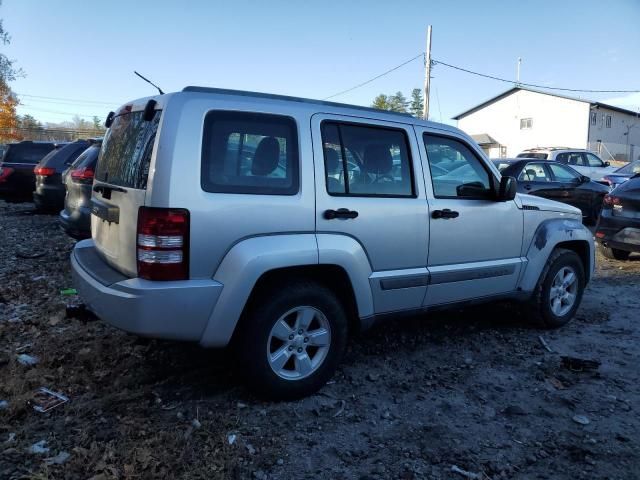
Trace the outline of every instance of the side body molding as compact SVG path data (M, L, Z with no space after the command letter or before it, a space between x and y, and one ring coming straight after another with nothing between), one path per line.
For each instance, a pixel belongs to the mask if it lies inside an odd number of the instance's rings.
M319 263L324 264L337 265L344 268L350 280L355 296L359 319L372 316L374 312L374 305L372 292L369 279L372 273L371 265L361 244L349 235L317 233L317 239Z
M213 278L223 285L223 289L204 330L200 341L201 345L207 347L219 347L227 345L231 338L243 309L256 282L265 272L279 268L318 264L318 252L315 234L299 233L253 237L242 241L232 247L219 266Z
M592 277L595 266L595 252L592 234L579 220L556 218L546 220L540 223L532 237L526 253L528 261L519 281L520 289L526 292L530 292L534 290L544 267L552 251L560 242L583 242L588 246L589 256L589 264L585 270L587 281Z

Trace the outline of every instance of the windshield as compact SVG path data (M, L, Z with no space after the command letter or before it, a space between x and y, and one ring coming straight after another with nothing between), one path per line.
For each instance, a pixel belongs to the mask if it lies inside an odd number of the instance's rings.
M636 161L631 162L615 171L615 173L623 174L627 175L631 175L640 173L640 160L636 160Z
M128 188L141 189L146 189L147 180L152 151L156 133L160 121L161 111L156 110L153 120L147 121L143 120L143 111L122 114L115 117L113 123L104 138L97 166L96 180Z
M521 153L517 155L517 158L524 158L541 159L545 160L548 159L548 154L544 153L534 152L524 152L526 153Z

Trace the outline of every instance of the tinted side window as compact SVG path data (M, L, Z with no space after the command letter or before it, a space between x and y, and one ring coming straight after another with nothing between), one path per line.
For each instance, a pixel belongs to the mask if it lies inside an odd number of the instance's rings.
M556 161L563 164L568 164L569 158L569 154L567 153L561 153L556 156Z
M544 165L538 164L527 164L518 177L518 181L541 182L545 182L552 181L548 177Z
M565 163L569 165L582 166L586 166L586 162L582 153L577 152L575 153L567 153L567 161L562 163Z
M589 166L592 167L604 167L604 163L601 159L590 153L586 153L587 161Z
M275 115L238 112L212 111L205 116L204 138L202 156L201 183L203 190L210 192L291 195L298 193L299 179L299 166L297 128L294 120L289 117Z
M489 174L482 163L468 147L459 141L451 138L425 134L424 139L432 181L435 196L449 198L453 197L482 199L493 197L492 187Z
M566 167L562 165L559 165L551 163L549 165L553 175L557 181L571 181L578 178L578 174Z
M348 124L332 122L323 122L321 127L325 164L326 185L328 193L336 195L414 197L413 178L408 142L405 131L383 127Z

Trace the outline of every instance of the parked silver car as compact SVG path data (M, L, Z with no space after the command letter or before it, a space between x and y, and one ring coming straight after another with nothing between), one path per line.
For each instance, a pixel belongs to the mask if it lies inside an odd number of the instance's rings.
M468 135L453 127L424 121L405 115L354 106L272 95L187 86L180 92L131 101L110 117L95 174L92 202L92 239L78 242L71 256L75 284L87 305L102 319L119 328L143 336L195 341L208 348L233 344L247 381L261 394L274 398L295 398L315 392L331 377L343 354L350 331L371 326L378 319L401 312L421 312L445 305L510 298L527 302L530 315L548 327L562 326L574 316L594 267L593 235L582 226L580 210L554 201L516 193L515 178L503 177Z
M554 160L570 166L578 172L594 181L605 183L604 177L609 174L613 173L617 167L611 166L609 162L604 161L594 153L584 149L573 149L562 147L555 147L553 148L534 148L525 150L516 156L518 158L531 158L547 160Z

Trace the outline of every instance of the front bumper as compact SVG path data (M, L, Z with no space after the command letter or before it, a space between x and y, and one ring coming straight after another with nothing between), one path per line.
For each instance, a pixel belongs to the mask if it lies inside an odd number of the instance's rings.
M98 254L92 240L85 240L77 243L71 254L72 273L74 284L86 306L104 321L122 330L145 337L192 341L199 341L223 287L220 283L213 280L151 281L138 278L128 278L108 265Z
M596 236L598 243L608 247L631 252L640 252L640 219L612 215L610 210L603 210L602 214L596 228Z

